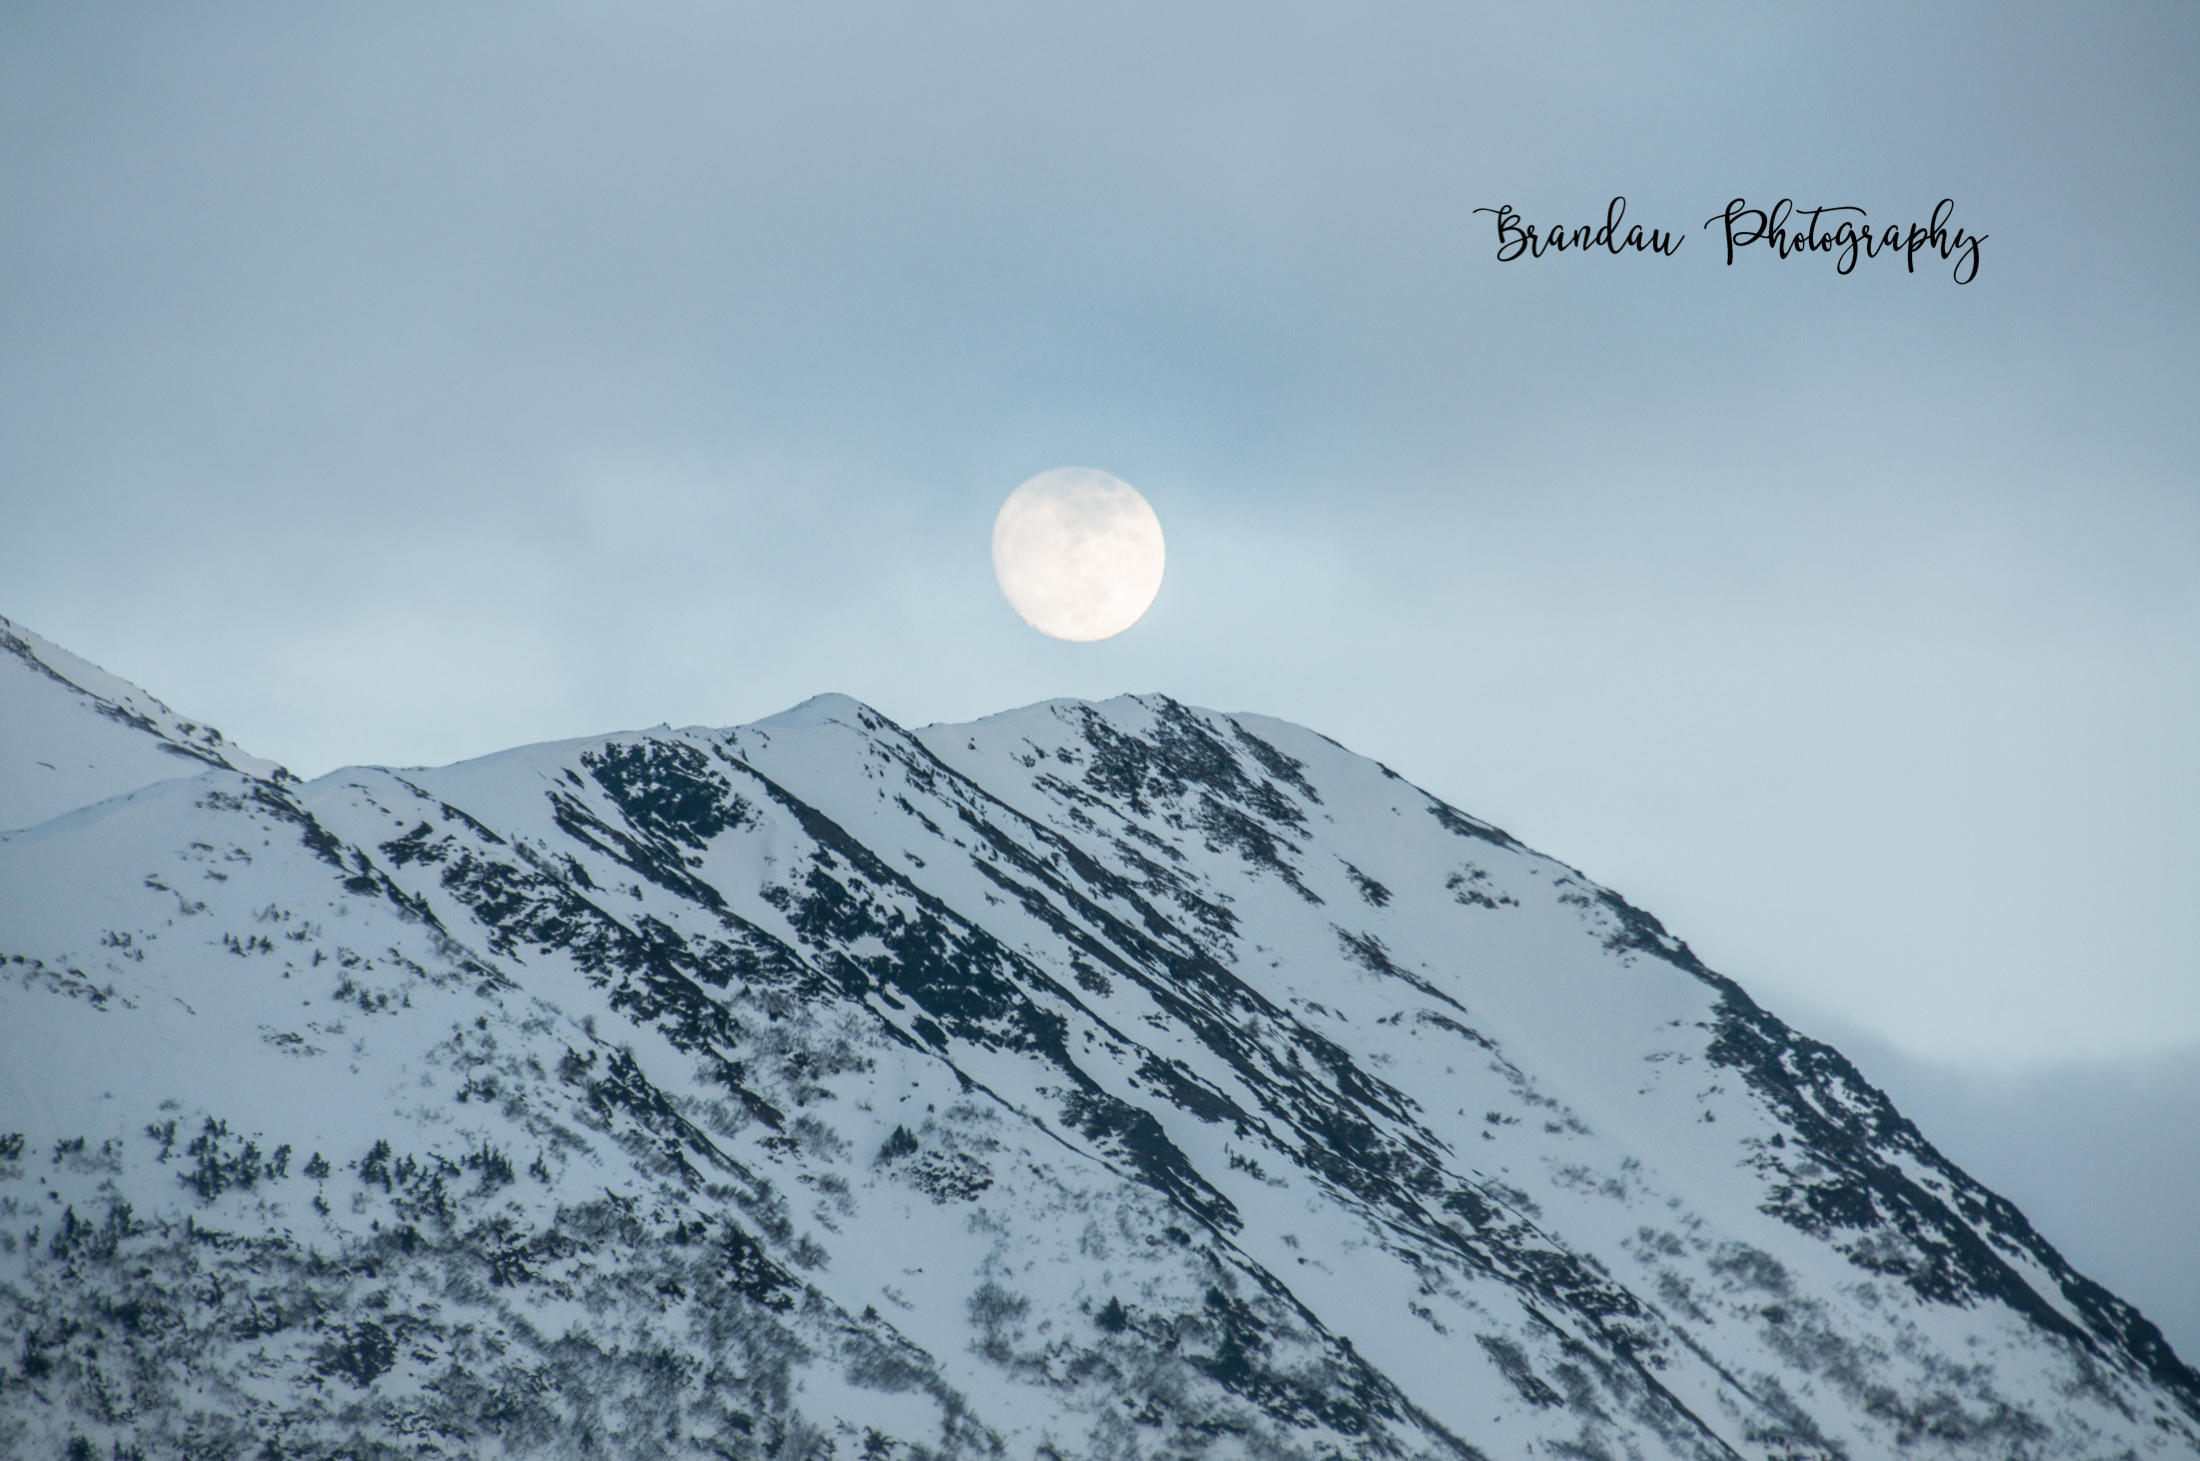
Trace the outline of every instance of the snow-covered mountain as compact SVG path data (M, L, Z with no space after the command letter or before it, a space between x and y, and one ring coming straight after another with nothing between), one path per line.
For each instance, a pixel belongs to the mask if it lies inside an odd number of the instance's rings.
M439 770L350 769L304 784L0 620L1 822L0 970L0 1452L8 1456L1461 1457L2120 1457L2200 1454L2200 1381L2135 1309L2073 1271L2012 1206L1959 1172L1834 1050L1793 1032L1623 898L1306 729L1147 697L1056 703L913 733L837 695L741 729L642 732L530 747Z
M211 767L224 767L257 777L284 779L288 774L274 763L245 754L212 729L181 718L152 696L0 617L0 830L28 827L88 804Z

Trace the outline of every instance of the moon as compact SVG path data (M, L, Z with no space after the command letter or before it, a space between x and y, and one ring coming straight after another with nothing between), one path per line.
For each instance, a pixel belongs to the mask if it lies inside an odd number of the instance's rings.
M1139 620L1156 598L1165 569L1165 543L1158 518L1146 500L1130 485L1103 471L1065 466L1029 478L1010 495L995 518L991 555L1001 590L1020 615L1042 633L1065 640L1091 642L1117 635Z

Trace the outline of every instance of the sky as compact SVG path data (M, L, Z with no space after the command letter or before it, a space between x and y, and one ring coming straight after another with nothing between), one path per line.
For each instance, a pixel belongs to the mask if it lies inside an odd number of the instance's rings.
M2200 11L2190 6L1043 5L67 5L0 8L0 611L310 777L349 763L428 764L621 727L743 723L833 689L916 726L1056 697L1148 692L1306 723L1627 895L1799 1027L1838 1038L1960 1162L2057 1222L2043 1229L2200 1351L2200 1263L2131 1216L2200 1195L2200 957L2185 928L2200 869L2200 336L2193 265ZM1169 534L1169 577L1142 623L1099 645L1045 640L1001 600L987 558L992 515L1018 482L1059 465L1106 469L1143 491ZM1952 198L1952 225L1986 237L1968 284L1944 260L1726 253L1715 217L1735 199L1840 206L1906 229ZM1684 239L1672 256L1565 253L1499 262L1494 207L1542 226L1599 224L1622 194L1628 219Z

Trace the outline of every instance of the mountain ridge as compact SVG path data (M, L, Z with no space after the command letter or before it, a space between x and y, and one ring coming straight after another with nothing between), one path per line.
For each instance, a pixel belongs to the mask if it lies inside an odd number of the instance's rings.
M8 1187L51 1142L45 1205L0 1196L9 1338L24 1358L0 1392L0 1440L65 1439L307 1454L508 1454L963 1455L2112 1455L2200 1451L2200 1382L2137 1311L2074 1272L2014 1208L1960 1173L1834 1049L1794 1033L1627 900L1308 730L1147 697L1058 702L911 732L848 697L822 696L750 726L581 737L433 769L346 768L308 784L227 762L0 838L0 989L44 1049L8 1037ZM217 1275L220 1299L163 1307L130 1280L131 1265ZM121 1374L70 1347L138 1304ZM310 990L341 1015L277 1017L271 999ZM186 1031L222 1057L171 1057Z
M0 616L0 664L7 665L9 693L0 703L0 742L10 753L9 775L0 782L0 830L29 827L64 812L172 778L182 762L195 767L225 767L279 780L290 779L286 769L234 747L216 730L181 717L151 695ZM71 706L92 711L91 716L68 714Z

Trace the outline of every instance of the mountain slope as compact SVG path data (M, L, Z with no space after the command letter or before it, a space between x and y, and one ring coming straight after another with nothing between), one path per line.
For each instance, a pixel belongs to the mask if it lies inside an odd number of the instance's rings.
M283 774L276 764L243 754L214 730L183 719L151 696L0 616L0 830L27 827L67 811L169 779L220 767L265 777Z
M33 1455L82 1435L102 1454L948 1456L2114 1456L2200 1453L2200 1382L2137 1312L2073 1272L2014 1209L1957 1171L1834 1051L1790 1031L1625 900L1304 729L1147 698L1052 704L914 734L839 696L746 727L596 737L429 771L347 770L303 786L236 765L154 785L0 838L0 1135L1 1326L17 1362L0 1383L0 1450Z

